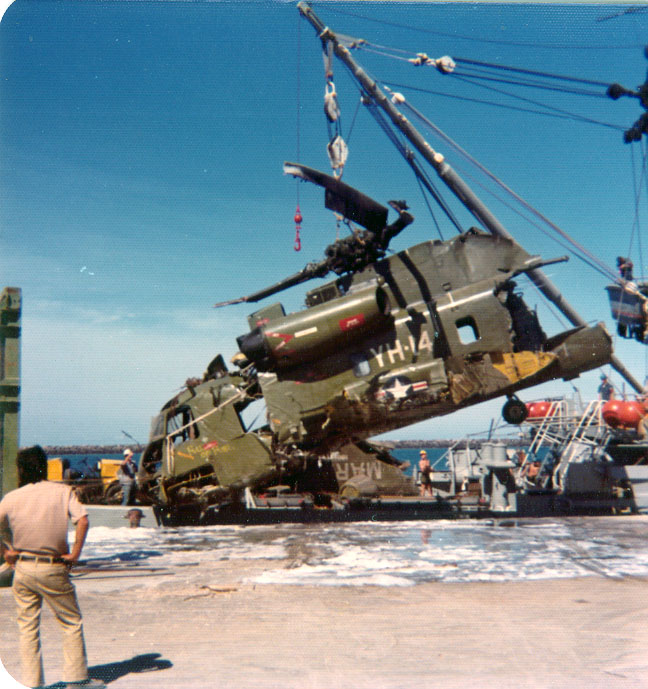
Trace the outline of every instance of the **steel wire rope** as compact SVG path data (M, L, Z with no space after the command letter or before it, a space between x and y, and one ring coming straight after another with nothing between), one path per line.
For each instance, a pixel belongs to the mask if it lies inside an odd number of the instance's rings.
M644 6L640 6L636 7L631 7L624 10L611 15L600 17L595 20L598 24L598 22L608 21L622 16L631 14L636 13L642 13L648 10L648 7Z
M486 81L493 81L532 88L536 88L574 95L593 97L604 99L608 98L607 93L601 93L600 91L570 88L557 86L551 83L529 79L517 79L497 77L487 70L476 68L470 69L457 69L448 75L450 78L469 77Z
M548 225L562 236L567 245L560 242L554 237L554 241L592 268L606 277L617 282L616 274L592 254L575 242L572 238L526 202L459 146L405 100L404 105L414 114L455 150L489 177L499 186L530 212ZM376 118L377 122L385 132L404 158L412 165L411 156L407 154L406 149L396 137L393 131L386 122ZM437 192L432 195L453 223L458 231L463 232L460 224L453 219L454 216L441 196ZM531 223L548 236L548 233L536 224ZM573 248L578 247L584 255L579 255ZM516 213L514 208L499 199L503 203ZM421 178L415 170L417 180ZM583 257L588 256L590 260ZM389 87L387 90L392 93Z
M456 73L451 75L458 79L463 76L482 80L531 88L535 88L552 92L594 97L599 97L603 99L607 98L607 96L594 91L589 91L582 89L571 89L529 80L519 80L507 79L500 77L482 75L477 72L472 73L468 72L468 74Z
M425 171L418 165L413 151L398 140L396 132L390 126L386 119L378 109L375 103L371 102L369 106L370 111L380 126L397 148L405 160L411 167L419 184L424 186L432 196L451 223L452 223L460 234L464 231L456 216L443 198L441 194ZM428 204L429 209L435 223L439 236L443 239L441 230L431 209ZM427 205L427 200L425 196L424 197Z
M361 101L361 99L358 99L349 130L346 139L347 144L350 144L351 138L355 124L358 112L359 112Z
M433 129L437 129L437 133L443 136L452 147L463 155L480 169L505 191L512 196L530 212L544 222L567 241L573 247L568 251L605 276L618 282L616 276L607 266L574 240L566 233L531 206L470 156L414 108L406 104L408 108ZM534 82L529 83L509 81L485 77L490 80L529 86L578 95L600 95L595 93L578 90L561 89L547 85L538 84ZM401 154L410 162L407 156L401 149ZM586 260L583 256L588 256L592 261ZM477 76L476 78L485 78Z
M463 170L463 173L482 189L519 216L555 242L567 251L571 253L585 264L605 277L610 279L610 273L606 266L602 269L589 260L584 256L580 255L574 251L568 236L562 241L552 235L539 224L535 222L523 214L520 210L515 208L512 204L507 203L501 196L499 196L489 189L473 176ZM451 211L448 206L447 212L444 207L448 205L439 194L438 196L433 194L434 198L444 210L444 211L449 218ZM492 175L482 166L482 172L488 175L495 183L506 191L509 189L496 178ZM387 122L383 122L382 125L379 121L380 125L394 143L394 140L387 131L393 133ZM518 197L515 199L518 203L522 202L522 205L535 214L538 212ZM458 222L453 222L456 228L459 232L463 231ZM408 160L408 157L398 144L397 145L402 155ZM480 167L478 163L474 159L468 161ZM513 195L514 199L516 195L511 191L507 192ZM417 181L421 183L418 173L417 176ZM465 151L468 160L471 157ZM452 140L448 138L447 143L451 143ZM455 144L456 149L463 150ZM547 222L543 216L539 218ZM617 277L613 274L612 274L613 280ZM431 214L434 220L434 215L430 209ZM441 234L440 229L438 229L440 236ZM592 258L596 260L596 256ZM376 107L374 103L374 108Z
M473 35L469 36L454 33L437 31L419 26L410 25L360 14L339 9L338 5L331 5L327 3L327 10L333 13L358 18L366 21L427 34L460 40L467 40L473 43L480 43L496 45L502 45L548 49L587 50L604 50L635 49L644 47L643 43L636 44L603 46L560 44L545 44L537 42L513 41L479 38Z
M301 145L300 140L301 118L301 50L301 21L298 20L297 27L297 49L296 72L296 97L297 101L296 114L296 144L297 160L300 161L300 155ZM298 194L298 201L299 199L299 192Z
M526 216L518 209L508 203L498 195L484 185L472 175L462 169L462 174L471 179L471 181L483 190L531 225L535 227L546 236L571 253L578 259L586 265L603 275L603 277L609 278L610 276L583 256L576 253L570 247L548 232L543 227ZM567 328L566 324L555 311L547 298L543 295L538 286L525 276L528 282L532 284L534 288L543 299L545 306L558 322L562 328Z
M568 113L562 114L558 112L545 112L527 108L482 99L456 95L401 83L383 80L383 83L398 88L449 98L466 102L476 103L495 107L518 112L524 112L558 119L573 120L579 121L583 116ZM615 129L619 131L625 131L626 128L619 125L615 125L585 118L588 123L595 124ZM510 94L513 97L533 103L534 101ZM489 88L493 90L493 87L489 87L479 84L483 88ZM550 106L542 105L542 107L549 108L556 110Z
M356 106L348 132L344 141L348 144L350 144L351 136L353 132L356 120L357 115L360 109L361 99L359 99ZM341 115L338 117L338 121L340 124L340 136L342 136ZM329 124L329 138L331 138L331 134L330 123ZM357 86L355 80L352 80L352 85Z
M515 85L540 88L575 95L581 95L593 97L607 98L607 94L602 94L597 91L588 91L581 89L574 89L560 88L550 83L530 80L505 80L493 76L493 70L500 69L504 71L511 71L534 76L543 76L547 78L572 82L609 87L610 83L554 74L514 67L451 57L455 62L467 65L471 65L471 69L464 69L464 71L454 70L443 73L448 78L461 76L487 80L498 81ZM401 49L378 46L384 50L375 49L375 44L365 42L356 46L361 50L391 58L399 61L410 62L418 55ZM389 50L397 51L414 57L409 58L391 54Z
M453 56L453 60L458 63L469 64L475 66L490 68L496 70L509 71L536 76L542 76L554 79L579 83L609 87L610 83L594 80L586 79L564 75L560 75L548 72L527 69L493 63L479 61L466 58L456 57Z
M635 180L637 176L636 171L633 176L635 187L635 219L633 227L633 232L636 227L637 233L637 243L641 276L646 275L643 259L643 249L641 239L642 235L640 227L640 205L643 186L644 182L648 187L648 178L646 174L648 161L648 151L646 147L645 139L642 137L643 158L639 180ZM634 157L634 151L632 150L633 170L635 166Z
M377 123L412 169L419 185L419 187L424 186L432 196L454 226L461 233L463 230L456 217L442 197L431 180L419 166L416 161L413 153L398 137L395 131L391 128L386 120L373 101L369 100L367 106L371 115L373 116ZM432 217L439 236L443 239L441 229L435 216L428 202L427 197L423 194L424 200Z
M381 55L400 61L409 62L411 58L393 55L388 52L389 49L385 50L381 50L377 49L373 44L364 44L357 47L369 53ZM409 51L402 51L409 55L413 54ZM373 47L366 47L370 45Z
M574 252L569 243L562 241L525 214L520 210L485 185L478 179L464 168L455 165L456 169L461 170L462 175L468 178L477 186L507 208L571 254L586 265L607 278L609 278L609 275L585 257Z
M638 245L640 262L641 276L648 276L644 262L643 255L643 245L641 240L642 234L638 221ZM646 143L644 138L642 138L642 145L644 152L642 171L647 188L648 186L648 178L645 173L646 173L648 162L648 151L646 148ZM637 216L639 217L639 211L637 208Z
M571 252L578 251L595 263L609 276L618 283L617 275L602 261L577 242L563 230L533 207L462 148L432 122L406 101L402 104L426 126L450 146L465 159L475 166L537 218L545 223L573 247Z
M415 177L421 193L421 195L424 201L436 228L438 234L441 240L444 241L444 237L439 223L429 202L429 200L425 192L425 188L420 178L416 174Z
M296 147L297 161L301 161L301 143L300 139L301 123L301 57L302 53L301 44L301 21L298 20L297 29L297 56L296 73L296 97L297 101L296 114ZM297 179L296 190L296 205L297 209L296 214L300 211L300 185Z
M570 246L573 242L568 234L566 240L569 244L562 243L557 237L552 235L540 225L526 216L519 210L488 188L472 175L462 169L462 174L469 178L472 182L530 224L586 265L606 278L616 283L621 283L616 274L591 254L593 261L588 260L585 256L581 255ZM523 200L521 200L522 205L535 215L539 215L540 219L552 226L554 225L540 214ZM556 313L554 313L549 301L545 298L546 306L562 326L566 327L564 323ZM474 164L485 174L491 178L491 174L476 161L469 160ZM493 177L494 182L508 193L508 187ZM530 281L541 296L544 296L534 282ZM648 370L648 350L646 356L646 370ZM626 293L624 289L621 299L623 304L623 297ZM617 336L616 331L613 336L614 343ZM517 201L517 196L513 191L513 196ZM457 146L456 150L461 148Z
M631 147L631 155L632 177L633 187L634 217L630 236L627 255L631 258L635 232L637 228L639 203L643 185L643 177L645 166L645 157L640 172L637 171L637 166L633 147Z
M603 127L609 128L621 131L625 131L625 127L604 122L552 106L500 89L484 84L474 84L475 86L504 95L508 96L515 99L542 107L551 112L533 111L529 111L543 116L555 113L562 116L561 119L565 119L599 125ZM471 83L471 79L459 75L459 80Z
M561 81L584 84L608 88L610 84L606 82L563 75L547 72L485 62L463 58L452 57L455 63L468 65L473 69L467 69L463 72L455 70L445 73L445 76L467 76L516 85L539 88L560 92L594 97L607 98L607 94L602 94L597 91L588 91L581 89L570 89L539 81L519 79L520 80L504 79L493 76L493 72L500 70ZM400 49L380 46L365 41L356 48L369 52L401 61L411 62L418 54ZM400 52L414 56L411 58L403 57L389 53L389 50Z
M386 120L371 97L361 87L356 85L360 95L360 103L365 99L367 107L377 123L387 136L400 154L410 166L414 173L419 185L423 184L455 227L460 234L463 230L457 218L442 197L427 174L420 168L415 159L414 152L406 146ZM440 237L444 239L435 217L425 199ZM356 83L351 69L345 64L346 69L352 75L351 83Z

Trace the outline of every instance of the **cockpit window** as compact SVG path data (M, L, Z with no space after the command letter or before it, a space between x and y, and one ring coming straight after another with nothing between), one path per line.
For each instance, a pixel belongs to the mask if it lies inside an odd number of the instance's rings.
M151 439L161 437L165 435L165 416L163 413L152 418L151 425L150 435Z
M194 419L192 411L189 407L181 407L176 410L175 414L167 418L167 427L166 429L167 435L173 435L173 443L185 442L191 439L195 439L199 436L199 432L197 424L193 423Z

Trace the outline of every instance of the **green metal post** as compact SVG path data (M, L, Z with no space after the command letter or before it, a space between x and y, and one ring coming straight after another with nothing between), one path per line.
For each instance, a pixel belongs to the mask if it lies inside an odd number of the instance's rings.
M18 487L18 481L16 461L19 440L20 382L20 347L21 289L7 286L0 295L0 498L8 492Z
M18 480L16 459L19 445L20 380L21 289L7 286L0 295L0 499L8 492L18 487ZM10 586L13 578L13 571L0 555L0 587Z

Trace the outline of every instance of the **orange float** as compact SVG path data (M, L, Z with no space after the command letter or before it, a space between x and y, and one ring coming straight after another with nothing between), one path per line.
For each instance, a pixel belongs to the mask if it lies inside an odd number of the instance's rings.
M548 401L535 401L537 402L526 403L528 414L527 420L538 419L543 418L549 415L551 409L552 403Z
M603 405L601 413L604 420L611 428L636 429L639 423L646 413L644 405L638 401L626 400L609 400Z

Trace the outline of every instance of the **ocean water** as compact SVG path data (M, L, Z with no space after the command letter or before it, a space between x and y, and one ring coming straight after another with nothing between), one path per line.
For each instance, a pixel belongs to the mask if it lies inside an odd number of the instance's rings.
M158 528L148 525L140 529L95 527L90 529L82 557L126 566L167 567L175 571L192 572L197 580L220 561L266 561L268 568L248 581L255 584L338 586L414 586L426 582L496 582L591 576L619 578L648 576L648 517L584 517L557 519L497 520L443 520L389 523L366 522L340 525L306 525L288 524L248 527L241 526Z
M427 453L431 465L434 470L444 470L448 467L446 459L447 448L398 448L391 451L392 455L397 459L401 461L409 462L409 467L403 472L408 475L411 475L413 470L418 464L420 457L419 453L421 449L425 449Z
M115 454L107 453L108 454L60 455L62 458L67 457L70 461L71 468L86 474L92 474L96 469L98 461L103 458L112 459L119 459L123 457L120 453ZM413 467L418 464L420 448L399 448L392 451L392 454L398 459L402 461L407 461L411 464L405 471L406 474L411 474ZM446 468L447 464L444 457L447 451L446 448L426 448L430 462L435 469L442 470ZM140 453L134 453L134 462L139 463Z

